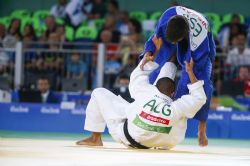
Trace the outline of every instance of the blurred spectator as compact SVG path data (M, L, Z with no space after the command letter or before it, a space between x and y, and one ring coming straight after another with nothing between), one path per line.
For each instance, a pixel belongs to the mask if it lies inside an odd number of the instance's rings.
M30 51L26 49L35 48L36 48L34 44L32 43L33 39L32 41L32 36L30 35L25 35L23 38L23 43L24 55L25 65L24 63L25 69L30 70L31 70L35 69L36 65L36 58L37 60L36 52L34 51Z
M32 73L36 75L37 74L45 73L46 74L50 74L50 78L54 80L51 83L51 87L54 89L59 89L60 87L60 81L59 81L61 77L64 72L63 59L63 54L64 53L60 52L59 45L59 35L58 37L57 33L51 33L48 40L48 44L46 50L40 54L36 55L37 57L35 61L35 64L32 63L32 68L35 66L34 70L32 70Z
M55 21L55 17L53 16L48 16L47 18L46 16L45 22L46 26L46 30L43 34L44 39L47 41L51 33L54 33L56 31L57 25Z
M104 81L105 87L109 88L109 89L113 87L114 84L118 73L120 72L121 68L121 63L119 62L117 57L115 56L108 56L106 59L104 66L104 78L105 76Z
M4 25L0 23L0 47L2 47L2 43L4 39L6 36L6 29Z
M93 0L93 7L89 15L88 16L89 19L95 19L104 18L104 17L106 13L106 6L104 2L102 1L104 0Z
M143 51L143 47L142 43L143 41L143 37L141 33L142 31L142 27L139 21L138 21L134 19L130 19L128 24L129 32L128 36L123 36L121 37L121 41L119 45L118 53L119 53L122 60L123 65L125 65L127 63L129 55L131 54L133 55L137 55L141 52Z
M250 65L250 49L246 47L246 35L243 33L241 33L237 35L237 39L236 44L237 44L236 48L235 48L229 52L226 61L226 63L232 67L235 68L241 65Z
M7 54L2 50L0 50L0 75L7 75L7 72L9 61L10 60L8 54ZM6 29L4 25L0 23L0 49L2 49L3 45L3 43L2 43L4 40L6 36Z
M24 29L23 36L24 37L28 38L32 41L36 41L37 40L35 31L32 25L28 24L27 24Z
M8 34L16 38L17 42L18 41L22 40L21 27L21 23L19 19L13 19L11 22L11 23L8 30Z
M121 69L121 65L118 60L116 56L108 56L105 63L104 68L104 73L107 74L117 74L119 73Z
M65 42L67 42L67 40L65 36L65 29L64 25L58 25L56 29L56 34L57 34L59 38L59 42L61 43L60 48L64 47L63 46L62 44Z
M116 19L114 20L118 20L119 12L119 6L118 1L114 0L110 0L108 3L107 10L108 10L108 14L107 12L108 16L112 16Z
M7 55L4 51L0 51L0 76L7 76L8 74L8 68L10 61L8 54Z
M244 93L245 97L250 97L250 71L249 66L241 66L239 69L238 77L233 80L237 81L241 81L244 82Z
M104 73L105 77L104 81L105 87L110 88L112 87L115 81L116 77L119 72L121 68L121 63L119 62L119 58L120 57L116 56L117 46L117 44L114 44L110 43L112 39L112 33L108 30L103 30L100 35L100 38L102 43L106 44L106 60L104 66Z
M141 43L143 41L143 37L141 33L142 33L142 27L140 22L135 19L130 19L129 22L129 38L132 42L137 43Z
M108 30L103 30L102 32L101 30L100 38L100 42L107 44L109 44L112 40L112 33Z
M233 45L232 44L232 40L233 36L237 35L239 33L245 33L246 31L246 26L240 23L240 16L237 14L233 14L231 18L231 22L226 24L222 25L219 31L217 36L221 46L224 47Z
M128 58L127 62L122 68L120 73L130 76L130 75L132 72L136 67L136 57L138 56L134 56L130 54L129 58Z
M111 43L112 39L112 34L111 32L107 30L103 30L101 33L100 38L102 43L106 44L106 57L116 57L114 58L118 59L118 56L116 56L117 48L118 48L117 44L115 44Z
M247 37L248 47L250 47L250 27L249 25L247 32ZM249 18L249 20L250 20L250 19Z
M70 0L66 7L66 22L74 27L76 27L82 23L83 21L87 20L87 17L89 13L90 15L93 5L91 0Z
M129 83L129 76L124 74L119 76L117 82L116 80L116 84L115 84L113 89L112 90L113 93L117 95L119 95L126 100L131 103L131 102L135 101L131 98L128 87Z
M51 70L55 72L62 73L63 67L63 59L62 54L59 49L60 49L60 36L56 33L51 33L48 40L49 44L49 50L52 52L45 53L44 56L45 66L46 68Z
M87 68L86 67L87 65L80 59L80 55L77 53L73 53L71 56L70 62L67 65L67 78L78 79L83 79L85 76Z
M172 0L170 3L169 7L170 5L170 7L179 6L179 5L178 1L174 0Z
M97 39L97 42L101 42L101 35L102 31L107 30L111 32L112 33L112 37L111 42L114 43L119 43L120 41L121 33L117 30L116 29L116 23L114 17L110 16L107 16L106 19L105 23L103 27L99 32Z
M59 103L59 100L58 99L52 91L50 91L50 84L48 79L44 77L40 78L37 81L37 88L41 93L42 103Z
M119 19L117 23L117 28L120 32L122 35L128 35L129 33L129 24L128 26L129 22L129 15L127 11L123 11L119 13Z
M57 4L56 4L53 6L52 7L50 11L50 14L54 16L54 17L58 17L64 19L66 15L66 13L65 9L67 4L67 0L58 0Z
M97 67L97 59L98 59L96 55L95 54L92 58L91 68L90 73L90 78L92 79L89 79L90 83L91 87L90 85L91 89L95 89L97 86L97 76L96 78L97 74L96 76L97 69L96 71Z
M226 68L224 68L225 56L222 56L222 50L219 46L219 43L217 39L213 40L215 41L216 47L216 55L218 56L216 56L214 61L213 61L212 80L213 81L215 86L214 93L215 96L220 95L221 89L221 85L222 81L226 78L225 72L226 74ZM230 74L229 72L228 74Z

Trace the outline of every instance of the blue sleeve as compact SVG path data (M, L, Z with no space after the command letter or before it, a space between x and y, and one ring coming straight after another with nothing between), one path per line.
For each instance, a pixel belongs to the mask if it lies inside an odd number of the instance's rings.
M162 35L160 35L161 30L161 26L160 28L159 24L158 22L156 29L154 33L146 42L144 46L144 51L140 56L140 58L144 58L143 57L146 52L151 52L151 55L154 53L156 48L155 47L154 42L153 44L152 39L154 36L155 35L158 37L162 37Z

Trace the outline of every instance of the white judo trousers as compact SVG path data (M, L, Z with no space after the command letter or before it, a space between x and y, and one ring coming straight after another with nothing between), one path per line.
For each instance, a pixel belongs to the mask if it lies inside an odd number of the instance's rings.
M163 147L172 148L184 139L187 126L187 118L192 118L204 104L206 100L206 96L203 87L203 81L199 81L191 85L187 85L190 93L189 95L183 95L179 100L174 101L169 97L161 93L155 86L150 84L148 80L148 77L151 72L159 66L154 62L148 62L144 67L143 71L139 69L140 63L132 73L130 77L129 91L131 95L135 100L133 103L129 103L119 96L117 96L105 88L98 88L93 91L90 101L86 109L86 116L84 129L93 132L104 132L106 125L110 134L115 141L122 143L126 145L130 145L124 134L123 128L125 120L128 119L128 132L135 141L147 147ZM162 68L159 77L156 81L163 77L167 77L174 79L177 68L172 62L167 62Z
M129 104L128 102L121 97L114 94L108 90L104 88L97 88L92 92L91 97L91 98L86 109L86 116L84 129L89 131L96 132L104 132L106 125L108 129L110 134L114 140L118 142L123 143L129 144L124 136L123 131L123 125L125 121L127 118L126 111L125 111Z

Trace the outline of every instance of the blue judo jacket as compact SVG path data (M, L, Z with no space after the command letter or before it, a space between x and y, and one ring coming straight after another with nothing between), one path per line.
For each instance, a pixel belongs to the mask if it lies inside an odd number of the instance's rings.
M159 65L159 66L155 71L151 73L150 78L150 83L154 83L154 82L158 75L162 66L163 66L165 62L169 60L169 59L173 53L176 53L178 61L182 68L182 73L181 78L178 84L176 93L175 97L178 98L188 93L187 84L189 83L189 79L187 74L185 71L185 66L184 61L189 61L192 57L195 63L194 70L197 79L205 81L204 87L207 97L207 102L202 109L198 112L194 118L200 120L206 120L208 116L209 106L212 94L213 89L212 84L210 80L212 69L212 62L214 58L216 53L215 49L215 45L208 21L202 14L190 9L180 6L176 6L168 9L163 13L159 20L155 31L153 35L149 38L144 47L144 51L141 56L141 59L147 51L153 54L155 51L155 47L152 41L154 35L163 39L163 44L161 49L155 60ZM166 40L166 30L168 22L172 16L176 15L181 15L185 17L188 21L190 29L188 44L188 49L184 52L180 50L181 45L177 43L178 44L172 44Z

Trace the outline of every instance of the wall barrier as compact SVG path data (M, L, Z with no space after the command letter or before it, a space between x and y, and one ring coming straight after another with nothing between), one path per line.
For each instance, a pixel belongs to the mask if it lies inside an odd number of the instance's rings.
M19 103L10 104L8 103L0 103L0 130L30 131L43 132L83 132L83 128L85 116L85 112L86 106L77 106L73 109L67 108L61 104L41 104ZM238 111L228 112L210 111L209 116L207 123L207 134L209 138L225 138L246 139L250 139L250 112L240 112ZM188 120L188 127L186 135L188 137L197 137L197 132L198 120Z

